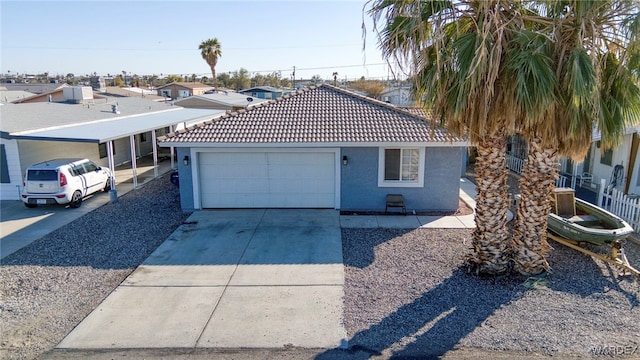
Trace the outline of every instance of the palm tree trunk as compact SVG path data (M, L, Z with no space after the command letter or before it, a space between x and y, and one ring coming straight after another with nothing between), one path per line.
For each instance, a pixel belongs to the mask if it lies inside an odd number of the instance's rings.
M517 208L517 213L512 240L512 253L515 270L524 275L536 275L548 270L549 266L546 257L550 251L550 247L547 241L547 224L555 181L558 177L556 165L556 152L551 149L543 149L538 138L529 139L529 150L519 182L519 187L521 198Z
M213 85L216 89L217 91L217 80L216 76L215 65L211 66L210 67L212 74Z
M478 274L496 275L503 274L509 271L508 240L508 232L506 227L508 203L507 190L507 181L508 172L505 154L507 139L503 132L492 136L488 136L477 145L478 155L475 168L476 174L477 192L475 217L476 227L472 239L473 253L466 258L471 270Z

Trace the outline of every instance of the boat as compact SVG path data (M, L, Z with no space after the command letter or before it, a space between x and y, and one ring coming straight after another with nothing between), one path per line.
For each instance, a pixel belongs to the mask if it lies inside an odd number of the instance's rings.
M566 239L579 243L588 243L596 245L600 245L611 244L625 238L635 230L625 221L611 212L583 200L575 197L574 190L570 188L555 188L553 195L553 203L552 210L548 218L548 223L547 227L550 232Z

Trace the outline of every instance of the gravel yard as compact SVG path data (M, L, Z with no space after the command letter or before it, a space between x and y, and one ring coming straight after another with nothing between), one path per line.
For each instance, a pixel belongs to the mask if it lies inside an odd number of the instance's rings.
M0 271L0 319L2 324L0 340L0 359L32 359L53 348L148 256L186 217L180 209L177 190L170 182L168 176L164 176L120 197L116 203L105 205L85 215L2 260Z
M554 249L549 259L554 271L545 279L536 281L514 275L496 279L468 275L462 265L471 243L471 230L455 229L342 229L345 272L344 322L349 336L350 350L310 351L291 349L279 352L250 352L240 353L171 351L146 353L145 357L246 359L253 358L388 358L392 356L426 358L461 348L451 358L468 354L471 359L481 354L499 359L504 354L517 354L566 357L588 357L602 355L617 355L623 358L640 358L640 285L629 277L617 278L617 270L561 245L552 243ZM0 340L0 358L5 359L63 358L74 354L47 353L92 310L185 219L177 200L177 191L165 176L121 197L117 203L105 205L4 259L0 271L1 283L0 314L2 325ZM640 246L628 240L624 246L633 265L640 267ZM100 358L132 356L124 351L95 355ZM487 355L486 351L501 351L493 355Z

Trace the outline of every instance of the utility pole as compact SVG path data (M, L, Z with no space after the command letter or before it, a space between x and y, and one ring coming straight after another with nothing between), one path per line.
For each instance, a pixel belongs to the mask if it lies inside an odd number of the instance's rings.
M296 89L295 84L295 68L297 67L293 66L293 74L292 72L293 85L292 85L294 90Z

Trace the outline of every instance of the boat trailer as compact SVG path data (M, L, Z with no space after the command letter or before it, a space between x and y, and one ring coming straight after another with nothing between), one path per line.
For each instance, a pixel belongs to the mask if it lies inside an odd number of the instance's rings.
M629 274L635 276L638 281L640 281L640 271L632 266L629 262L622 248L622 244L618 241L614 241L610 244L611 248L611 252L607 255L601 253L597 253L580 246L581 242L564 238L556 235L548 231L547 236L553 240L568 247L606 262L621 269L623 276Z

